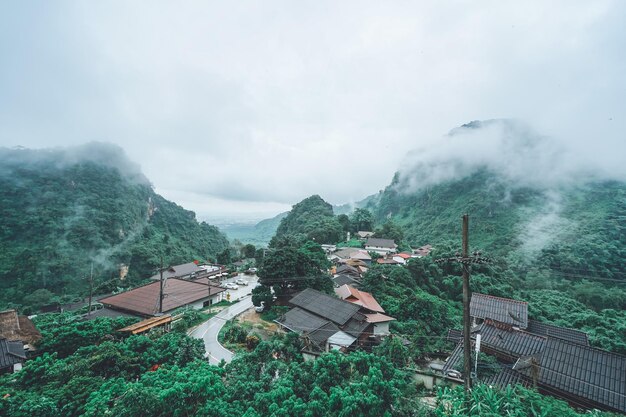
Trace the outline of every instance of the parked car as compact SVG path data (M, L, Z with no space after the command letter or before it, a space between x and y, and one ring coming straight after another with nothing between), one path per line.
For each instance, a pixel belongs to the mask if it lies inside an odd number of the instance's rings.
M239 285L248 286L249 282L241 278L238 279L234 282Z
M223 288L236 290L240 287L234 283L225 283L224 285L223 283Z
M257 270L257 268L253 268L255 267L247 269L244 273L247 275L252 275L256 274Z

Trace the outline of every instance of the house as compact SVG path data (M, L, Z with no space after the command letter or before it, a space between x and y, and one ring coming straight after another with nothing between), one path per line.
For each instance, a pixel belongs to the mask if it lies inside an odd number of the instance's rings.
M374 234L374 232L368 231L358 231L356 234L357 238L360 240L364 241L373 236Z
M21 370L23 364L26 359L26 352L24 348L24 343L20 340L15 340L11 341L5 338L0 338L0 375L7 373L12 373Z
M407 263L410 258L411 260L412 255L405 253L399 253L392 256L393 261L394 260L398 263L403 265Z
M349 260L354 260L363 261L367 265L371 264L371 256L366 250L357 248L343 248L333 253L329 259L337 263L345 263Z
M328 255L329 255L336 251L337 250L337 246L332 244L322 244L321 247L324 252Z
M225 289L208 284L208 277L200 280L192 281L176 278L169 279L164 282L163 295L163 304L162 313L168 313L183 306L198 309L221 301ZM160 299L160 282L154 282L111 296L98 300L107 308L119 311L139 317L147 317L160 315L159 309Z
M366 240L365 246L366 251L372 251L378 253L382 255L386 255L390 253L395 253L397 250L397 246L394 241L395 240L387 239L373 238L371 237Z
M344 275L348 275L356 278L359 279L361 278L361 274L359 270L355 267L345 264L337 267L335 271L336 274Z
M27 351L35 350L35 347L42 337L41 333L37 329L32 321L28 317L19 315L16 310L11 309L0 312L0 338L4 338L10 341L17 340L22 341L25 346Z
M184 264L172 266L163 271L163 279L174 278L187 278L192 279L199 275L203 274L206 270L202 268L195 262L190 262ZM162 274L158 273L149 278L155 280L160 280Z
M342 274L333 277L332 280L334 284L335 288L341 287L343 285L347 284L352 286L353 287L358 288L361 284L360 280L353 277L353 276Z
M394 259L391 259L379 258L376 260L378 264L387 265L400 265L400 263Z
M577 330L564 328L527 319L527 303L520 301L474 293L469 310L475 325L471 328L470 341L475 345L477 334L481 336L480 350L496 358L503 366L500 373L482 382L503 386L512 383L520 383L527 386L536 386L540 392L558 397L578 407L593 408L609 411L626 412L626 356L590 347L586 333ZM444 374L458 367L463 356L462 330L450 330L447 339L458 343L443 368Z
M307 288L294 296L289 302L293 308L275 321L285 330L298 333L305 344L303 351L306 359L310 359L330 350L340 350L345 351L357 349L369 349L379 341L374 332L375 322L371 321L368 316L360 311L365 310L361 306L320 292L311 288Z
M360 312L366 316L366 321L373 324L372 331L374 335L389 335L389 323L395 319L384 314L384 310L370 293L357 289L349 285L344 285L335 289L335 294L341 299L360 306L361 308Z
M470 315L473 320L473 324L477 325L481 323L486 319L490 319L515 326L521 329L526 329L528 326L528 303L521 301L498 297L477 293L472 293L470 303Z
M433 247L429 244L416 249L413 249L413 256L420 258L426 256L430 255L430 254L433 249Z

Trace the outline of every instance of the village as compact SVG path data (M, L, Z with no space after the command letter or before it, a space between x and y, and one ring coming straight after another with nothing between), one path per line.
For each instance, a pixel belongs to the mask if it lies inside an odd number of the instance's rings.
M191 262L164 268L150 278L150 283L118 293L98 297L81 316L81 320L93 320L99 317L131 317L139 321L117 331L120 336L157 331L170 331L190 311L201 311L207 320L189 326L186 331L189 336L204 340L205 358L212 364L230 362L238 351L246 351L246 343L227 343L224 339L224 326L241 325L257 338L268 338L277 333L296 333L303 346L301 353L304 360L312 360L329 351L350 352L360 350L371 352L387 338L396 338L409 349L411 343L401 335L395 334L390 326L396 319L387 314L372 294L361 289L364 275L375 264L405 267L411 260L430 256L434 246L426 245L400 253L394 240L375 238L370 231L359 231L357 235L362 247L339 247L325 244L320 245L332 265L328 273L334 288L333 295L309 287L277 302L270 315L262 305L252 305L253 289L261 286L256 267L250 266L254 260L240 260L229 266ZM514 384L537 388L540 392L557 397L577 406L613 411L626 412L626 357L590 346L586 333L529 319L528 302L474 293L470 305L471 324L470 337L472 352L489 356L498 369L481 379L477 360L472 377L488 385L503 387ZM0 373L19 372L26 360L37 356L37 345L42 337L29 317L21 316L14 310L0 312ZM433 352L411 366L415 381L430 389L440 386L455 386L463 384L463 330L452 328L441 330L450 347L448 352Z

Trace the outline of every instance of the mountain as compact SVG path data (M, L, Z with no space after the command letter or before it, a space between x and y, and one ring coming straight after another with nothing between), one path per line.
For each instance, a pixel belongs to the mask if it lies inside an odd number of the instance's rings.
M293 238L298 241L312 240L318 243L336 243L342 239L344 235L343 228L335 216L333 210L333 206L325 201L318 195L313 195L294 205L291 210L280 222L275 235L270 244L282 239Z
M195 214L156 194L138 166L129 160L121 149L110 144L92 143L74 148L33 150L23 149L0 149L0 286L0 305L42 305L60 295L73 296L86 294L88 286L86 279L93 263L96 291L100 293L117 285L128 285L152 275L162 256L166 264L184 263L194 259L210 259L229 245L226 237L215 227L196 221Z
M265 219L255 224L242 224L238 223L220 226L220 229L227 235L229 239L236 239L247 244L252 244L256 246L267 246L271 239L275 234L278 227L282 219L287 216L289 212L284 212L272 217L274 218Z

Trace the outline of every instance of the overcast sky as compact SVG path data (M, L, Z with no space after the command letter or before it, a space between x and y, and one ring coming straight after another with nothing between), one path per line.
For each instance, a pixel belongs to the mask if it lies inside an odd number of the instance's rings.
M101 141L117 143L139 164L158 192L211 221L227 218L258 219L274 215L313 193L337 204L359 200L387 186L409 150L437 146L442 136L457 126L475 119L514 118L528 122L536 131L554 138L584 158L593 154L610 166L626 165L625 115L626 81L626 1L432 1L380 2L354 1L162 2L146 1L50 2L1 2L0 16L0 146L50 147Z

